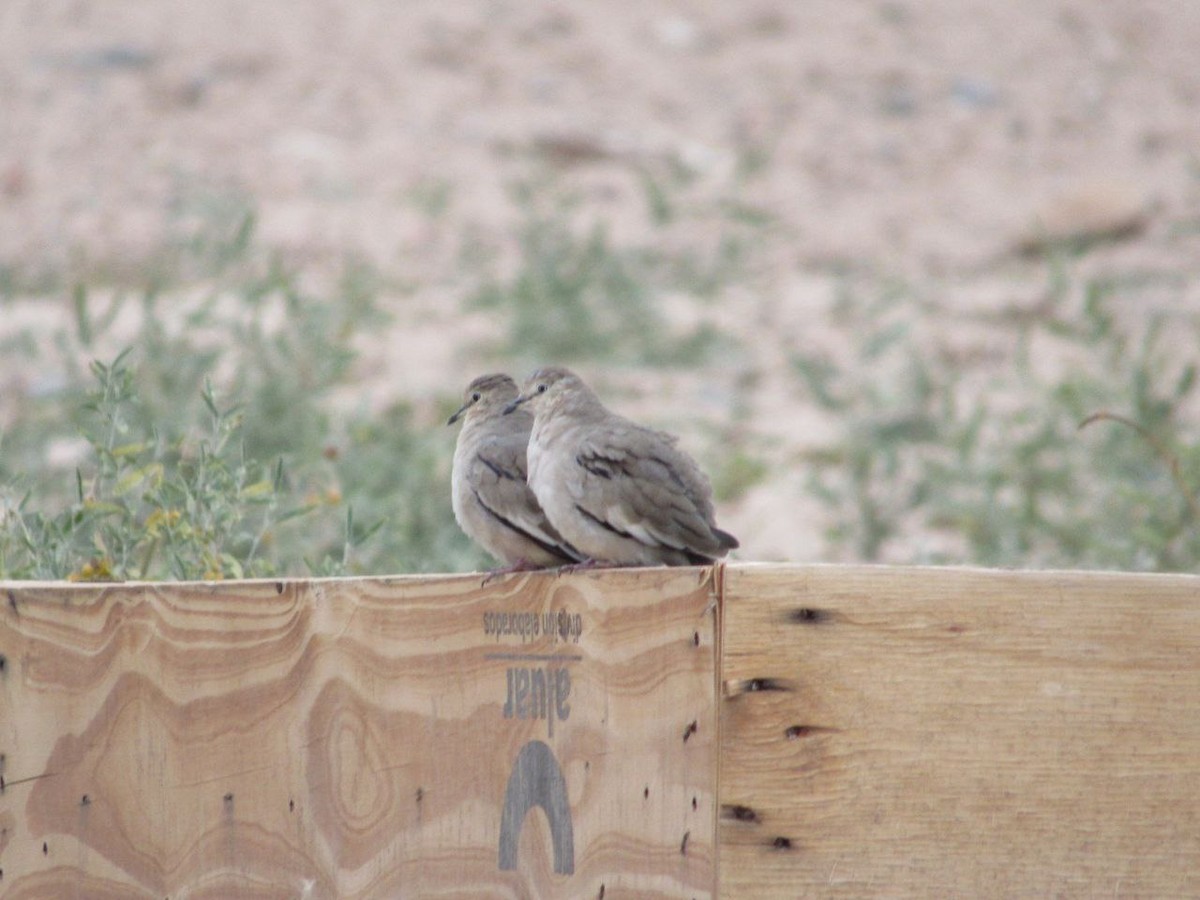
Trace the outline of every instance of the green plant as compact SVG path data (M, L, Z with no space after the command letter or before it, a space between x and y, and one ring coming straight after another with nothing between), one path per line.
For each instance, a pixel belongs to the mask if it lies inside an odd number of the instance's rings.
M746 494L751 488L765 480L769 474L769 467L766 461L742 448L732 448L724 457L719 466L713 470L712 483L714 497L717 502L722 503L738 499Z
M339 451L332 463L337 481L364 521L382 521L387 523L359 556L359 571L393 571L426 572L477 569L494 564L464 536L454 520L450 502L450 468L453 452L454 431L444 427L444 417L423 428L409 405L400 402L376 416L349 421Z
M570 201L560 197L548 203L526 186L516 192L526 217L519 230L520 261L511 279L490 281L475 295L474 302L480 306L500 309L508 319L508 350L513 353L532 353L547 359L625 356L632 360L641 360L661 352L663 324L652 305L643 260L635 253L614 247L603 224L595 223L580 236L569 221Z
M276 574L268 543L273 528L307 509L282 507L284 473L281 461L273 468L246 458L238 442L243 420L237 408L221 408L208 382L200 396L209 420L198 435L173 437L137 425L140 412L127 350L110 364L92 363L96 384L85 401L82 433L92 451L90 461L75 472L75 498L56 515L30 510L28 496L4 510L5 521L0 529L0 576L92 580L163 578L216 578Z
M382 281L362 265L349 266L329 298L301 288L298 276L277 257L260 253L248 235L224 246L238 249L211 255L215 239L197 240L204 259L179 260L177 271L199 267L207 273L199 288L155 280L143 294L77 286L70 295L73 317L52 338L23 348L42 386L7 396L6 425L0 443L0 577L191 578L281 574L425 571L464 565L480 558L455 525L449 506L448 435L401 405L377 414L336 405L335 392L355 383L356 340L387 321L376 300ZM109 364L82 364L118 340L136 347Z
M812 458L812 490L831 512L828 540L857 558L915 562L966 562L1010 566L1070 566L1188 571L1200 564L1200 537L1196 493L1200 486L1200 444L1183 411L1196 386L1195 366L1165 345L1161 318L1136 326L1122 325L1108 304L1120 288L1096 281L1085 286L1078 315L1064 310L1065 292L1052 293L1052 305L1043 315L1013 324L1014 361L981 379L933 353L917 336L921 316L904 297L846 304L847 325L860 339L856 363L843 370L821 355L797 356L793 365L815 401L843 423L843 440ZM1055 339L1079 361L1048 376L1030 347ZM1106 419L1124 427L1079 429L1081 424ZM1200 336L1200 321L1177 322Z
M707 266L707 254L692 246L664 251L665 239L656 240L653 246L623 245L613 240L605 223L596 217L589 221L579 198L554 188L525 182L513 190L523 218L518 231L518 257L514 272L506 277L488 276L470 298L470 305L499 311L508 325L501 351L522 361L596 359L657 365L697 364L719 348L727 348L729 341L708 324L683 329L673 328L660 311L659 298L663 290L677 288L712 295L724 284L723 273L746 254L746 245L731 238L721 243ZM664 193L647 190L653 223L666 227L675 215Z

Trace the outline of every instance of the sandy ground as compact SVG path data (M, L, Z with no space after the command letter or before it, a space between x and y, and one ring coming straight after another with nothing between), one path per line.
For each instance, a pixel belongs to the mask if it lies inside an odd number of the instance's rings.
M133 276L167 236L188 233L213 203L234 198L258 210L261 239L313 272L335 271L349 254L430 287L390 299L399 323L363 356L364 392L429 398L456 392L476 341L496 324L483 313L463 313L461 290L447 275L466 231L511 251L515 213L507 188L536 164L553 168L625 237L644 240L648 230L637 169L666 163L686 170L700 194L728 191L740 162L761 153L763 168L739 187L741 200L769 211L778 225L755 278L705 308L686 297L673 301L684 319L696 309L755 351L691 374L588 371L613 389L620 409L688 433L688 415L726 419L732 380L743 379L749 427L773 445L781 462L823 439L826 426L785 371L788 353L830 338L822 320L844 272L905 279L948 308L999 311L1037 302L1046 281L1044 264L1019 253L1042 236L1100 232L1121 236L1089 253L1086 266L1174 275L1172 291L1139 302L1200 304L1200 4L1186 0L961 2L611 2L594 3L262 0L105 0L4 0L0 5L0 263L28 282L63 271ZM803 473L782 465L769 482L720 511L723 524L743 537L743 558L812 559L822 556L819 512L803 493ZM21 315L51 324L65 304L50 296L25 303ZM428 198L445 188L446 209L431 217Z

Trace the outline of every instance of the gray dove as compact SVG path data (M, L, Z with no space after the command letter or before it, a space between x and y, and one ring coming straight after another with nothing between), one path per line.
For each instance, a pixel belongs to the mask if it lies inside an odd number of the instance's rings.
M490 374L474 379L465 391L463 406L448 419L448 426L465 419L457 440L452 472L452 504L456 520L465 533L512 571L561 565L578 561L582 558L565 543L546 518L526 481L526 449L534 417L524 410L505 416L502 411L519 395L515 381L505 374Z
M523 385L522 392L504 411L516 416L527 403L534 413L534 423L528 446L528 482L552 526L577 550L596 564L636 566L662 564L678 566L711 563L739 545L735 537L715 526L710 484L693 459L676 446L676 437L638 425L609 411L577 375L564 368L550 367L536 370Z

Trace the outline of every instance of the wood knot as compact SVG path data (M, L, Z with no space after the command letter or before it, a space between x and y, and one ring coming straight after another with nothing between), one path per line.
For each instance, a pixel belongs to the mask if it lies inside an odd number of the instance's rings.
M780 680L772 678L754 678L747 681L745 687L745 691L749 693L764 691L786 691L791 689L785 683Z
M724 687L726 696L731 700L744 694L775 691L780 692L788 692L794 690L793 686L784 680L770 677L757 677L748 679L732 679L725 682Z
M738 804L726 804L721 806L721 817L735 821L756 824L761 821L756 811L747 806Z
M841 729L829 726L809 725L796 724L788 727L784 732L785 738L789 740L795 740L823 734L838 733Z
M809 607L800 607L789 612L788 617L789 621L796 624L819 624L828 621L831 617L830 613L826 611Z

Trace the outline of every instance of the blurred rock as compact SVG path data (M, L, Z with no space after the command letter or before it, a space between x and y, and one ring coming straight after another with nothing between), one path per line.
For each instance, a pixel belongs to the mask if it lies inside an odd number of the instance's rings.
M533 136L530 143L533 152L554 165L565 166L583 164L620 158L627 148L620 147L603 135L583 132L559 131L561 132L545 132Z
M998 90L991 82L981 79L960 76L956 78L951 88L951 98L963 106L978 109L987 108L995 106L1000 102L1000 95Z
M29 185L29 177L27 168L20 163L15 162L0 170L0 194L9 199L19 198L27 192Z
M1132 181L1114 178L1083 181L1050 196L1032 214L1028 225L1015 241L1015 250L1024 255L1039 255L1062 245L1084 245L1100 241L1112 241L1135 237L1144 230L1148 222L1149 204L1146 193Z
M672 50L689 50L696 49L702 42L704 38L700 28L693 20L682 17L671 17L657 20L653 26L653 34L660 44Z
M87 71L106 70L136 70L149 68L158 61L158 55L146 48L130 44L118 44L109 45L65 53L42 56L41 61L49 66Z
M905 117L914 115L918 109L918 100L917 93L905 77L899 76L892 76L886 80L880 91L878 101L880 112L890 116Z

